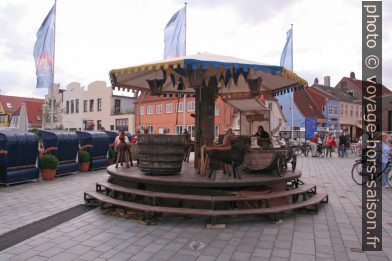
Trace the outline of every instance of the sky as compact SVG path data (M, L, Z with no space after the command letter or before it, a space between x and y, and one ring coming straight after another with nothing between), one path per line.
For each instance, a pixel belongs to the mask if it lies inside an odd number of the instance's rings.
M324 76L330 75L332 87L344 76L348 77L351 71L355 72L356 78L361 79L361 0L333 0L329 1L315 0L267 0L188 0L187 13L187 54L194 54L198 52L207 52L236 57L278 66L286 38L286 31L290 28L290 24L294 24L294 72L312 84L317 76L322 85ZM57 0L55 72L55 80L64 90L70 82L80 82L84 87L95 80L103 80L110 84L108 74L110 70L163 59L163 29L174 13L184 5L184 1L174 0ZM0 94L34 97L42 97L47 93L48 89L36 89L35 63L32 55L37 31L53 4L54 0L0 0ZM392 45L392 1L383 1L383 84L392 90L392 49L387 47Z

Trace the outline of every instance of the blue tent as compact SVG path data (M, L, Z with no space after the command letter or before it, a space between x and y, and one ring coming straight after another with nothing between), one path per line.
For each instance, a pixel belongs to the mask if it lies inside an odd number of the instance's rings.
M60 131L40 131L43 145L45 149L53 147L58 149L50 152L50 154L56 156L59 161L59 165L57 169L57 174L64 174L78 171L79 167L77 159L79 148L79 136L74 133L70 132Z
M81 147L88 145L92 145L92 147L87 149L90 154L92 158L91 165L91 169L97 169L106 167L108 163L108 158L109 136L106 132L98 131L76 131L76 133L79 137L79 143Z
M31 180L39 180L39 169L37 165L38 149L38 141L35 134L26 132L14 132L2 131L0 134L0 182L4 184L16 183Z

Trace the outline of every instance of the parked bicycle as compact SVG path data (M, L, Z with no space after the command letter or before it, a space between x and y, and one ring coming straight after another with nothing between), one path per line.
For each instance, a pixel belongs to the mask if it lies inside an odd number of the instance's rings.
M363 166L365 169L372 164L368 161L363 162L363 159L358 159L360 160L356 160L352 168L351 175L352 173L352 178L356 184L360 185L364 185L370 178L370 175L364 171ZM375 180L379 182L382 177L382 173L386 170L387 170L387 182L389 187L391 187L392 185L392 167L391 160L389 160L386 166L382 170L381 172L376 173L376 175Z
M311 151L311 148L309 144L305 142L300 145L294 145L292 146L295 154L296 155L298 156L302 154L303 155L306 157L308 156L310 151Z

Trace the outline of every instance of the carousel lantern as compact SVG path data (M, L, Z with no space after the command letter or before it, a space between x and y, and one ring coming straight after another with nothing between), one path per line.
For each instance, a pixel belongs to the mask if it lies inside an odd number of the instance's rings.
M190 86L194 88L197 87L201 86L203 81L204 75L206 71L206 69L200 68L195 69L189 68L187 70L187 75L189 80Z
M165 81L164 79L155 79L151 80L146 80L150 88L152 96L153 95L160 95L162 92L162 88Z
M185 88L185 87L182 77L180 77L178 82L177 89L178 90L184 90Z
M259 77L255 79L248 79L246 80L252 95L256 96L260 94L260 89L262 80L263 79Z

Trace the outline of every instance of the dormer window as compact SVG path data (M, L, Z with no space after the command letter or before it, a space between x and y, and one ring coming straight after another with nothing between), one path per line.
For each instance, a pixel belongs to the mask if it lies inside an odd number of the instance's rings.
M13 107L12 103L7 102L6 104L7 108L12 109Z
M347 92L347 95L353 97L354 97L354 90L351 90Z

